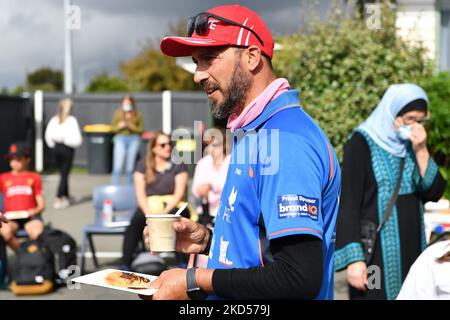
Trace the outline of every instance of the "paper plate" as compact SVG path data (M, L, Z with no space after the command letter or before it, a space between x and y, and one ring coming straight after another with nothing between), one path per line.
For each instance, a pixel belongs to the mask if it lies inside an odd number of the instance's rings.
M27 211L9 211L4 213L4 216L9 220L25 219L30 217L29 212Z
M79 283L103 287L116 290L148 296L153 295L158 289L133 289L120 287L108 284L105 280L106 276L112 272L119 271L128 273L132 273L139 276L145 277L151 281L156 280L157 276L148 275L134 272L125 271L114 269L108 269L92 273L72 279L70 280Z

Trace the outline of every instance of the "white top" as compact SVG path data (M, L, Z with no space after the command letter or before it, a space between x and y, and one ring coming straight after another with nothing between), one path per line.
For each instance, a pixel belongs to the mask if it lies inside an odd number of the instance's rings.
M443 241L435 244L426 249L418 258L412 266L397 298L399 300L450 300L450 262L439 263L435 260L441 257L450 250L450 241Z
M208 198L211 216L215 216L219 205L222 191L226 180L228 168L230 161L230 155L226 156L223 162L218 170L214 167L213 159L211 155L207 155L198 161L195 171L193 179L192 188L192 192L195 197L199 198L199 194L196 190L199 185L206 184L211 184L212 189L209 193Z
M50 148L54 148L56 143L61 143L69 147L75 148L79 147L82 143L82 138L80 129L78 123L77 119L73 116L69 115L64 122L60 124L58 116L53 116L49 122L46 129L45 134L45 140L47 144Z

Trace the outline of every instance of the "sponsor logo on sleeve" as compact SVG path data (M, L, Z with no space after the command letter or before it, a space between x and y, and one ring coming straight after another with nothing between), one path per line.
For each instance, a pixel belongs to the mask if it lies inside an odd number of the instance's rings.
M318 198L314 198L301 195L283 195L278 197L278 219L296 218L300 217L309 218L313 220L318 220L319 204Z

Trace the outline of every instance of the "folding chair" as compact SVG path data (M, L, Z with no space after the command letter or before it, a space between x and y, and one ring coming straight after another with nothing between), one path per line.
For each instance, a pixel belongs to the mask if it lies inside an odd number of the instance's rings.
M92 235L124 235L127 226L115 227L109 227L104 225L102 219L102 212L104 200L108 199L113 201L114 214L116 215L116 221L121 221L129 223L137 208L137 204L134 187L133 185L104 185L95 188L93 194L93 204L95 212L95 220L93 224L87 225L83 228L83 236L81 252L81 273L84 274L85 268L85 257L87 242L89 242L95 268L99 267L98 261L96 255ZM118 215L118 213L123 213L125 214Z

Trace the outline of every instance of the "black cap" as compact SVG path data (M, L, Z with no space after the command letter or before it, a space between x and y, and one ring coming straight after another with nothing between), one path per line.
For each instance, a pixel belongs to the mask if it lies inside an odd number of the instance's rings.
M27 143L25 142L15 142L10 145L9 151L6 157L9 158L24 156L29 157L31 156L31 149Z

